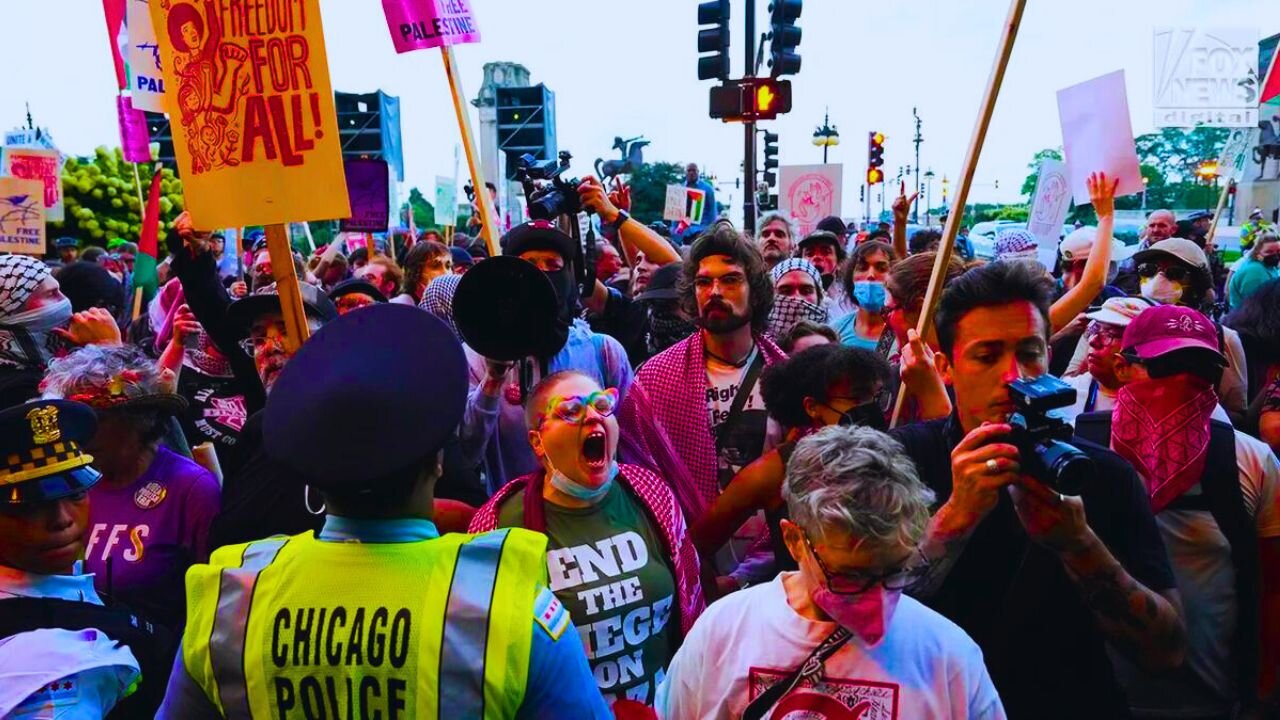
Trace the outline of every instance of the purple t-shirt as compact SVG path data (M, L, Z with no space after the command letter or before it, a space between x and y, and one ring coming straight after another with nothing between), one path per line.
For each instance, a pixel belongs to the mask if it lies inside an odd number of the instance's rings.
M110 487L103 481L90 490L90 528L85 551L85 569L95 574L95 587L155 620L177 627L182 624L185 613L184 575L190 564L208 559L207 537L210 525L220 506L220 488L215 477L197 463L160 446L151 465L136 481L125 487Z

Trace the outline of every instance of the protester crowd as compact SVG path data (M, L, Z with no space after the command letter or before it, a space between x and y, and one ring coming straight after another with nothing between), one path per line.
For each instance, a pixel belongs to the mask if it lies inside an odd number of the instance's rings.
M580 237L576 224L535 220L510 228L493 258L477 235L410 234L388 247L334 243L291 258L310 338L295 349L281 271L259 232L228 254L223 237L181 216L169 236L159 293L135 308L131 244L79 252L74 238L56 241L57 259L0 255L0 672L0 717L111 717L932 718L1280 718L1280 234L1254 213L1241 260L1228 268L1200 222L1152 211L1137 247L1115 239L1114 180L1095 174L1088 184L1099 222L1061 238L1052 269L1041 264L1037 237L1015 229L997 236L993 260L974 259L967 241L946 252L936 229L906 235L910 197L896 199L891 226L860 229L828 217L802 238L782 214L759 217L754 238L725 219L673 229L631 219L629 193L588 178L577 190L600 230ZM935 267L944 285L935 309L928 306Z

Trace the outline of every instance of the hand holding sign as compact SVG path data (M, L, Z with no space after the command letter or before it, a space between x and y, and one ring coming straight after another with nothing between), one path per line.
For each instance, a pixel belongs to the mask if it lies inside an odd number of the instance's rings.
M1111 216L1115 211L1115 196L1119 183L1119 179L1111 179L1103 172L1091 173L1087 181L1088 188L1092 204L1098 217Z

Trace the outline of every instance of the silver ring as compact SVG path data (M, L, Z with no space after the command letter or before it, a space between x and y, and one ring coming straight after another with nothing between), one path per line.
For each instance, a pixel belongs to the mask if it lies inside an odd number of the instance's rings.
M988 459L986 462L986 467L990 472L994 473L999 472L999 465L995 459Z

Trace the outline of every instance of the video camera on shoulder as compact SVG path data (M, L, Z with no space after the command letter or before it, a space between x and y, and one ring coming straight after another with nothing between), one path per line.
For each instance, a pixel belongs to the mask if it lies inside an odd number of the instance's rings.
M1010 442L1019 448L1021 465L1024 472L1058 492L1067 495L1079 495L1087 479L1094 471L1094 463L1085 453L1069 443L1075 434L1072 426L1060 418L1049 416L1049 411L1075 404L1077 393L1075 389L1058 378L1046 374L1031 380L1018 380L1008 384L1011 400L1019 409L1008 420L1013 429Z
M517 162L515 174L523 189L529 216L534 220L553 221L561 215L576 217L582 209L577 188L581 181L577 179L566 180L561 176L569 169L572 156L568 151L560 151L558 155L558 162L552 160L540 161L530 154L521 155Z

